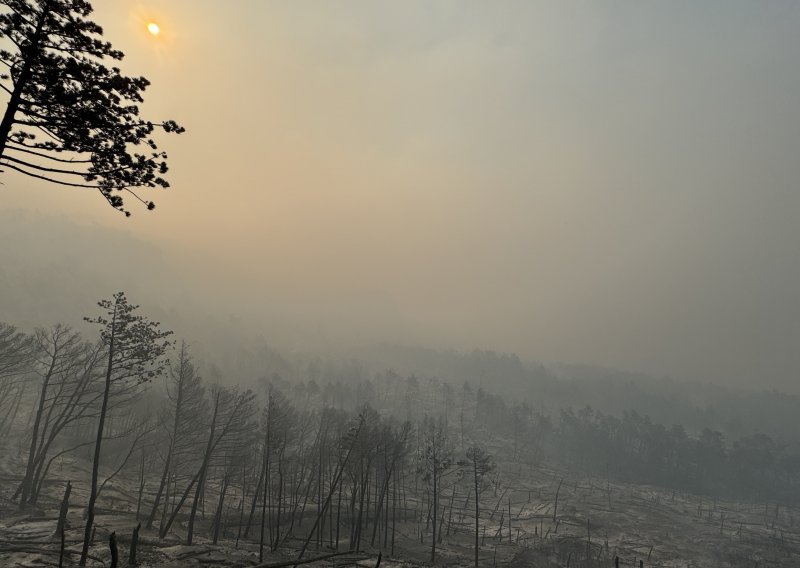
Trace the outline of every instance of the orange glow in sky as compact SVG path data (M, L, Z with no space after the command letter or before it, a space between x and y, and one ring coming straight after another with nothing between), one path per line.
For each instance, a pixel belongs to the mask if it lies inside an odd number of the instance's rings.
M154 22L150 22L147 24L147 28L150 34L154 36L156 36L160 33L160 29L159 25Z

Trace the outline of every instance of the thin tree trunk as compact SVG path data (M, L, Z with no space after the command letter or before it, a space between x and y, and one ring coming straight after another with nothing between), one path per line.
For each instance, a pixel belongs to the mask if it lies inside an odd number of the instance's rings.
M329 507L329 545L332 549L334 545L334 516L333 507ZM328 473L329 485L332 485L333 481L334 472L332 463L333 464L330 454L329 453L328 460Z
M141 451L141 458L140 479L140 483L137 503L136 518L138 523L139 519L141 508L143 493L145 485L145 477L144 473L145 467L145 460L144 449L142 446Z
M508 501L509 521L508 519L509 537L509 543L513 542L512 541L512 521L511 504L510 497L509 497Z
M244 491L239 505L240 513L238 525L238 529L235 544L235 548L238 549L238 545L242 534L242 529L244 518L244 502L245 504L244 495Z
M397 494L397 482L398 474L396 471L394 476L393 491L392 518L391 554L392 558L394 555L395 538L396 528L396 510L398 497Z
M226 492L229 484L229 473L226 471L224 475L217 510L214 521L213 544L217 545L223 513L223 509Z
M205 488L205 483L208 465L210 460L210 457L214 447L214 438L216 422L218 415L220 401L221 391L218 391L216 395L213 415L210 430L208 442L199 473L195 494L190 513L187 530L187 544L191 546L193 537L193 531L199 500Z
M25 475L21 487L21 492L19 506L20 512L24 509L30 494L32 480L34 472L38 435L44 408L48 386L55 368L57 350L57 346L53 346L54 351L51 358L49 367L42 384L33 427Z
M341 511L342 495L342 486L340 483L338 494L338 501L336 519L336 538L334 548L337 552L339 548L340 532Z
M436 455L434 451L433 460L433 509L432 513L433 529L431 551L431 563L435 564L436 543L437 531L438 496L438 485L437 464Z
M318 450L318 472L319 470L317 485L317 514L320 515L322 503L322 486L324 481L322 459L323 461L322 443L320 443ZM320 548L322 539L322 534L324 530L324 524L325 518L323 515L319 528L318 526L316 545L317 550Z
M259 562L263 562L264 539L265 535L264 533L267 511L268 501L270 496L269 483L271 440L270 438L271 434L270 427L272 418L271 413L273 399L270 392L268 399L266 426L265 470L263 490L263 495L261 517L261 524L259 548Z
M168 484L172 453L172 449L174 444L174 437L173 440L170 444L170 446L157 492L155 498L154 503L145 525L147 529L151 528L158 510L161 497L166 485L167 493L164 506L165 512L169 504L169 486Z
M109 349L105 383L93 458L92 473L83 544L79 565L86 566L94 519L94 511L97 492L97 487L101 447L110 391L115 351L115 340L118 300L114 308L111 325L111 334L109 342Z
M474 476L475 504L475 554L474 558L475 568L479 568L479 551L480 547L479 538L479 510L480 506L479 499L479 481L477 469L477 461L473 456Z
M449 511L447 528L446 535L449 536L451 531L452 520L453 510L453 505L455 497L456 491L456 487L457 486L453 485L453 490L450 501L449 506Z
M385 495L384 514L383 537L383 547L381 548L386 548L388 544L389 524L389 510L390 508L389 503L390 497L388 487Z
M66 524L66 520L69 508L69 499L71 491L71 483L72 482L68 481L62 501L59 514L56 530L56 534L63 534Z
M353 439L344 460L339 468L335 479L329 491L322 509L322 513L323 515L329 505L334 491L339 482L344 469L347 463L358 438L364 422L363 415L359 421L359 425L354 434ZM316 520L311 532L307 538L298 556L295 566L302 558L306 550L311 538L311 535L316 528L320 521L320 514Z
M199 498L211 453L224 434L227 427L223 430L221 435L214 442L214 435L218 413L219 401L220 393L217 393L208 442L201 466L186 488L183 494L177 504L174 508L166 524L159 528L159 537L164 538L177 516L193 487L197 484L197 489L192 506L192 510L189 523L188 538L189 545L191 544L194 516L195 518ZM177 485L177 474L174 481ZM174 499L175 491L172 495Z
M180 366L178 372L179 379L175 405L175 416L173 422L172 435L168 451L160 484L155 498L153 507L146 523L147 529L151 528L154 519L157 512L160 500L164 487L164 482L169 479L169 471L172 464L177 439L184 399L184 385L187 360L186 349L186 344L182 343L180 355ZM166 509L167 503L164 504Z
M164 499L164 504L160 521L159 534L160 536L160 528L165 525L166 521L167 521L168 509L174 506L174 491L171 491L173 484L174 486L172 476L169 476L166 483L166 491ZM172 502L169 501L172 496Z
M555 499L553 515L553 522L557 521L556 520L557 511L558 505L558 499L561 486L563 482L563 477L559 482L555 496Z
M277 549L280 538L281 518L283 495L283 472L282 468L283 458L283 449L282 447L278 454L278 486L276 504L277 509L276 513L275 532L274 540L271 547L273 551Z
M266 468L266 452L262 461L262 465L258 480L256 484L256 487L244 533L244 538L248 537L258 500L262 494L262 485L263 485Z

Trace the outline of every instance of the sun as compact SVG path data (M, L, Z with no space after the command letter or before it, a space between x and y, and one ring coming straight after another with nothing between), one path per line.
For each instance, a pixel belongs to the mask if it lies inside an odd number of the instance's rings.
M149 22L147 25L147 29L150 34L154 36L156 36L160 33L160 29L159 25L154 22Z

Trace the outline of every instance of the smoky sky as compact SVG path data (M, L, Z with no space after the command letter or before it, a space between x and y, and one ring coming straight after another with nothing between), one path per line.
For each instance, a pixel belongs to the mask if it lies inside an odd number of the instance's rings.
M800 5L794 2L413 2L289 2L178 0L167 2L95 0L96 18L114 45L127 53L122 70L151 79L143 110L148 117L176 119L188 133L162 140L170 155L172 189L152 197L159 207L126 220L93 194L51 187L4 172L0 207L29 209L119 231L156 245L196 304L251 317L275 335L285 322L353 342L380 340L459 348L492 348L535 360L585 362L683 378L792 389L800 367L800 159ZM164 33L156 42L143 31L147 19L158 22ZM148 263L139 260L129 268L141 276Z

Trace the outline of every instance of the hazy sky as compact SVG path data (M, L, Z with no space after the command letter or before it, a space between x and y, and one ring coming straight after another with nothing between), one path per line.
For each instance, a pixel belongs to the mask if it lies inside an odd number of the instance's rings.
M525 358L593 363L679 377L795 388L800 358L800 2L649 2L283 1L149 1L95 0L96 18L113 44L127 53L122 69L152 79L144 108L148 117L176 119L188 133L163 140L171 156L170 191L156 197L157 211L136 210L127 221L95 195L43 185L4 173L0 207L28 208L118 228L159 244L168 256L183 258L182 277L196 283L197 295L215 293L237 311L267 315L279 309L309 328L359 341L382 339L456 348L482 347L516 352ZM144 29L152 19L164 32L156 41Z

